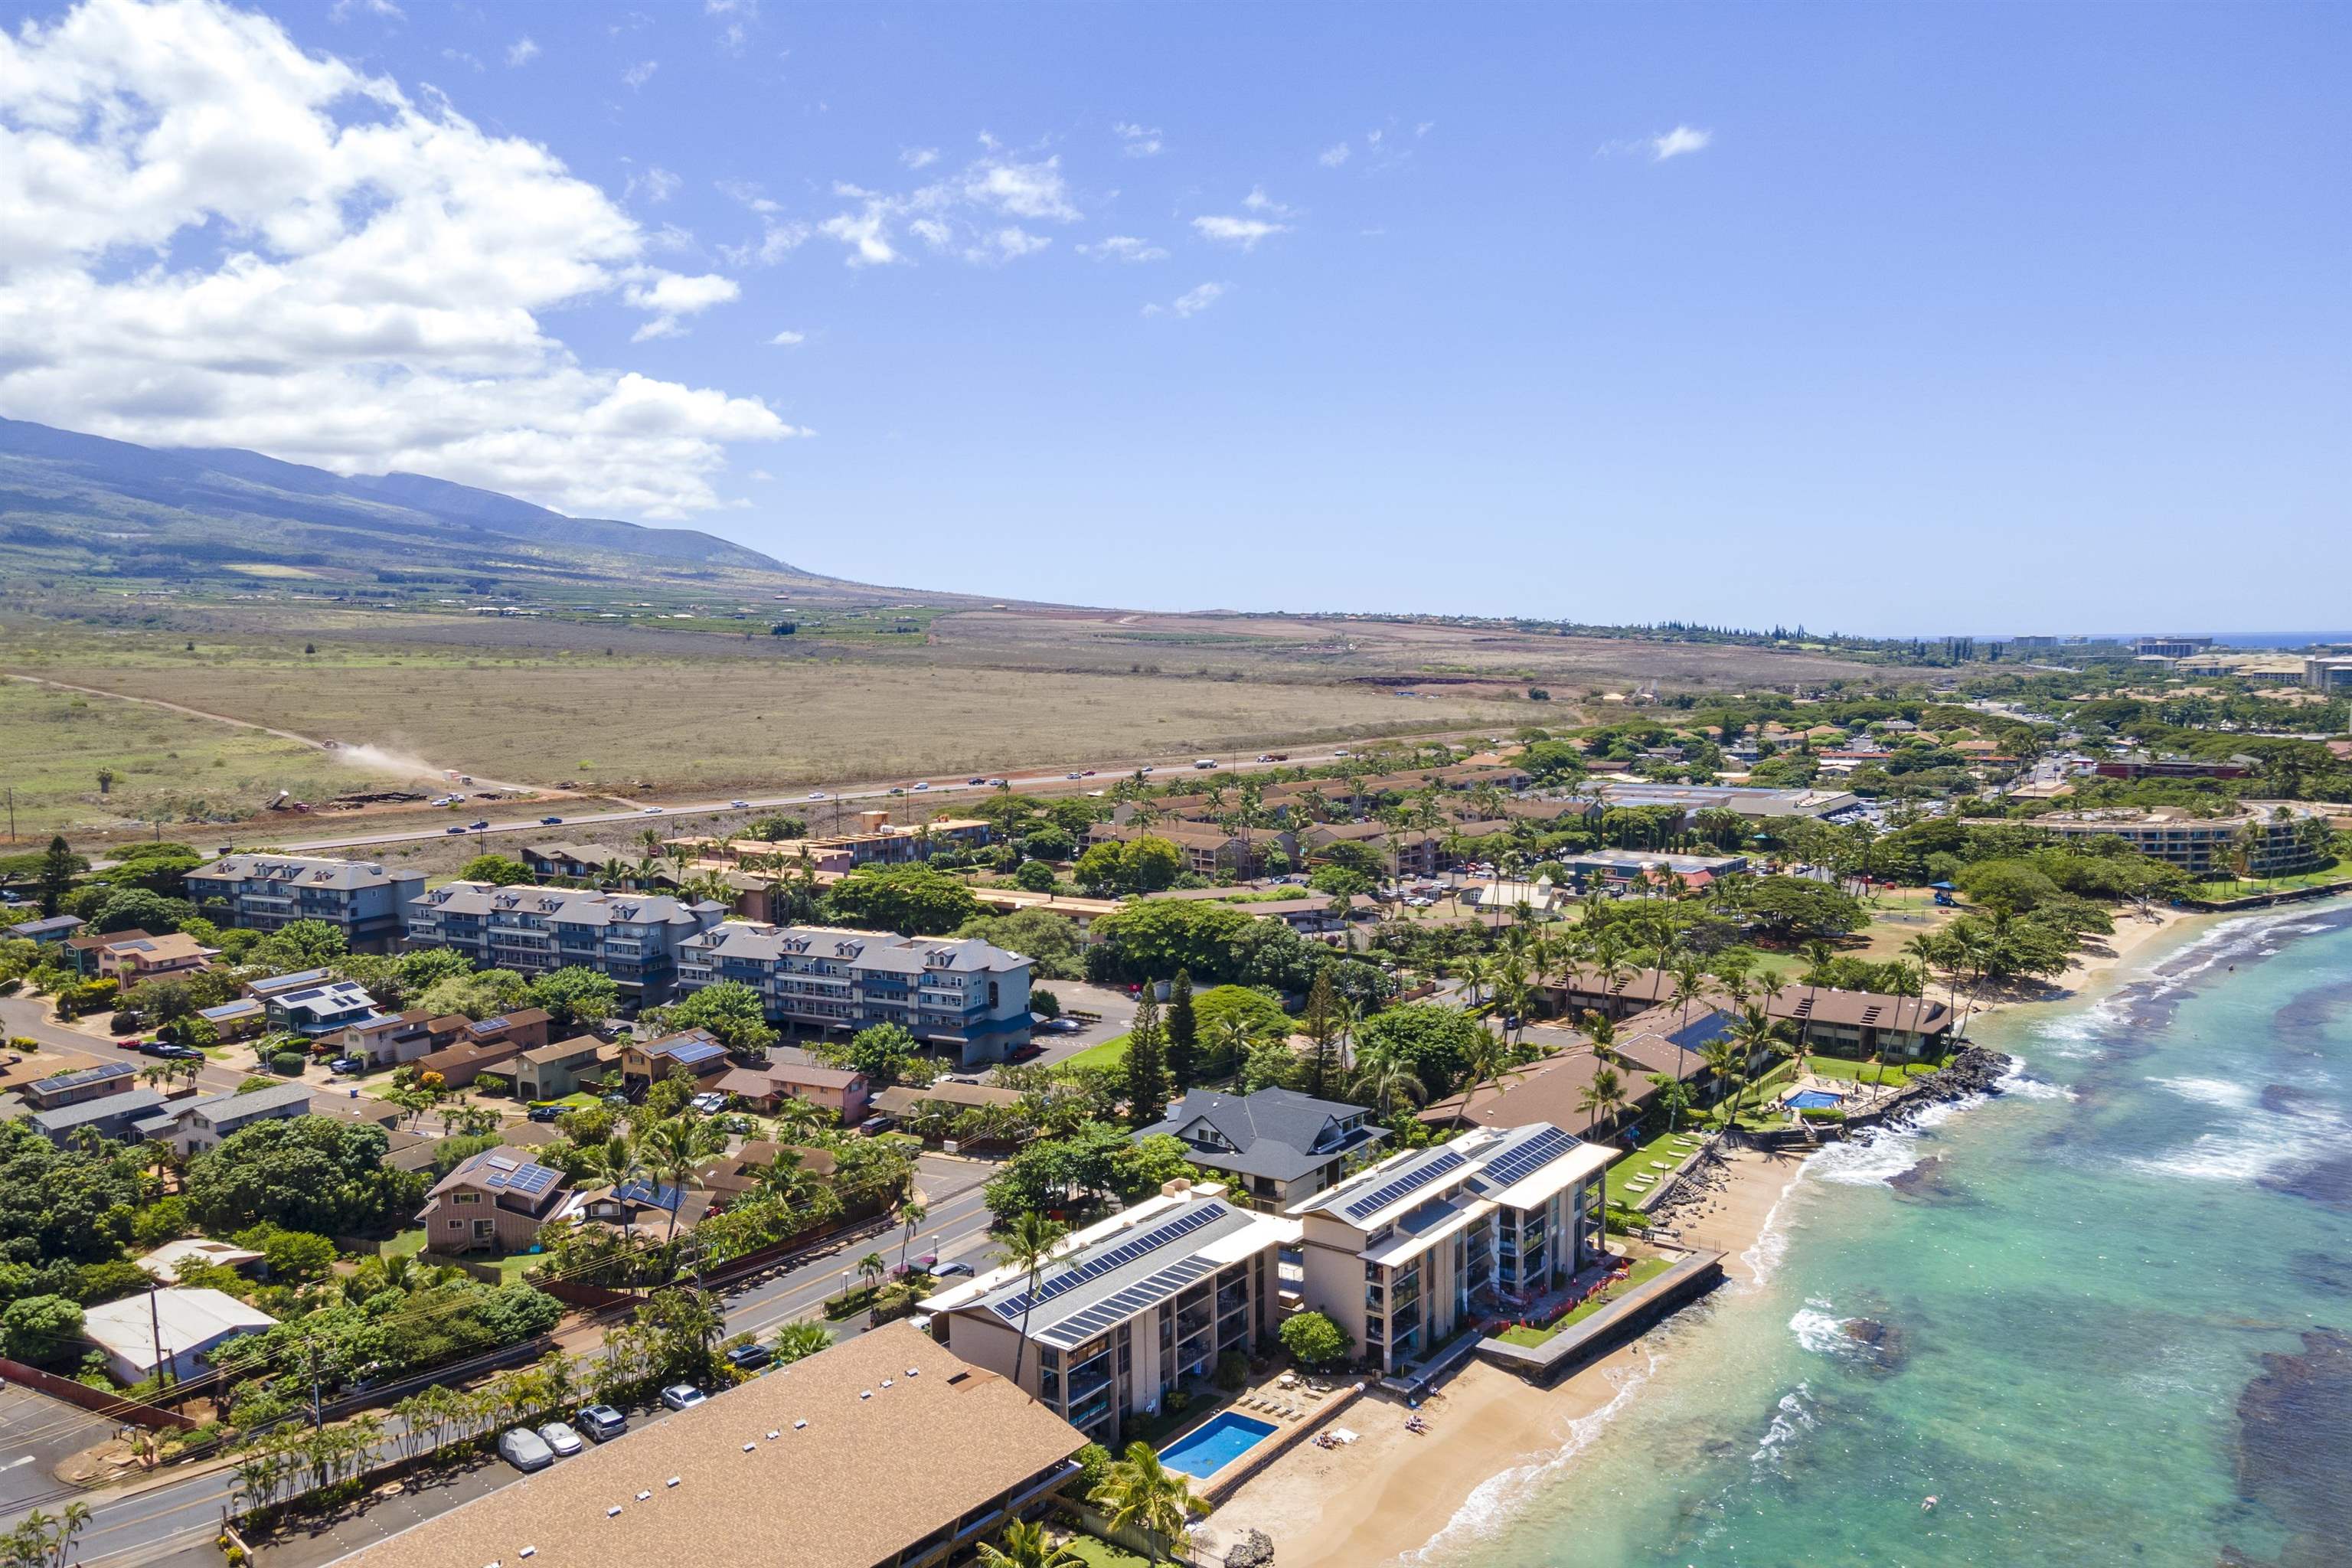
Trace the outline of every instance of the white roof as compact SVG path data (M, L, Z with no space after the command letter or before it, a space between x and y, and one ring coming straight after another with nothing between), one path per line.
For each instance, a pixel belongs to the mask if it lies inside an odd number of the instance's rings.
M189 1262L235 1268L260 1260L264 1255L222 1241L199 1237L172 1240L136 1259L137 1266L168 1285L176 1281L178 1268Z
M231 1337L276 1326L278 1320L218 1289L172 1288L87 1309L83 1320L83 1336L127 1363L152 1369L159 1364L154 1348L159 1331L165 1355L176 1355L208 1349Z

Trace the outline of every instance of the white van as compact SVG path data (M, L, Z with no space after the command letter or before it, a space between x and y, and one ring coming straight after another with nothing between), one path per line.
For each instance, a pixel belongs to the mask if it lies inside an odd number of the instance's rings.
M1204 770L1216 768L1218 764L1217 760L1213 758L1200 758L1195 760L1192 765L1195 769Z

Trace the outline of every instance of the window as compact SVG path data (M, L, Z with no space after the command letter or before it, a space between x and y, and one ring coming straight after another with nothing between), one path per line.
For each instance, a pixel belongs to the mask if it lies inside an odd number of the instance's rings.
M457 1205L478 1205L481 1201L481 1195L478 1192L460 1191L451 1194L453 1204Z
M478 1240L488 1240L493 1237L495 1229L495 1221L488 1219L478 1219L473 1222L472 1229L474 1237Z

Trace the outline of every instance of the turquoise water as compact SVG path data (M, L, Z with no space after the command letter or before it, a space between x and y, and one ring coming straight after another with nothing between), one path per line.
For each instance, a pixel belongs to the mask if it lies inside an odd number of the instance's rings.
M1212 1476L1276 1429L1271 1424L1225 1411L1160 1452L1164 1466L1198 1479Z
M1832 1149L1803 1168L1751 1260L1764 1279L1727 1287L1647 1338L1648 1370L1630 1376L1609 1411L1564 1429L1558 1456L1491 1481L1420 1559L1436 1568L2008 1567L2014 1564L2335 1568L2352 1563L2352 1342L2322 1331L2352 1329L2352 909L2235 919L2190 933L2098 998L2012 1012L1974 1031L2025 1063L2011 1092L1904 1132Z
M1843 1104L1843 1096L1827 1091L1808 1089L1790 1096L1785 1104L1799 1110L1833 1107Z

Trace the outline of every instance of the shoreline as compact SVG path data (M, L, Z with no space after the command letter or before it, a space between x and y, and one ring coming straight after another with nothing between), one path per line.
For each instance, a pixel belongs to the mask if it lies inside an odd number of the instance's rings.
M1475 1357L1423 1402L1426 1436L1405 1432L1403 1405L1377 1395L1359 1402L1342 1423L1361 1435L1358 1442L1330 1451L1302 1444L1252 1479L1205 1520L1200 1538L1212 1561L1249 1529L1271 1537L1280 1568L1351 1568L1422 1560L1430 1550L1479 1532L1509 1510L1517 1498L1597 1440L1647 1382L1658 1364L1645 1335L1589 1363L1551 1387L1539 1388ZM1725 1151L1726 1184L1677 1217L1684 1244L1723 1252L1727 1285L1751 1289L1771 1278L1785 1247L1786 1229L1777 1223L1802 1173L1804 1158L1780 1151ZM2189 932L2226 916L2168 909L2118 917L2116 930L2040 993L1993 997L1973 1009L1971 1022L2027 1006L2071 1002L2135 972L2159 939Z

